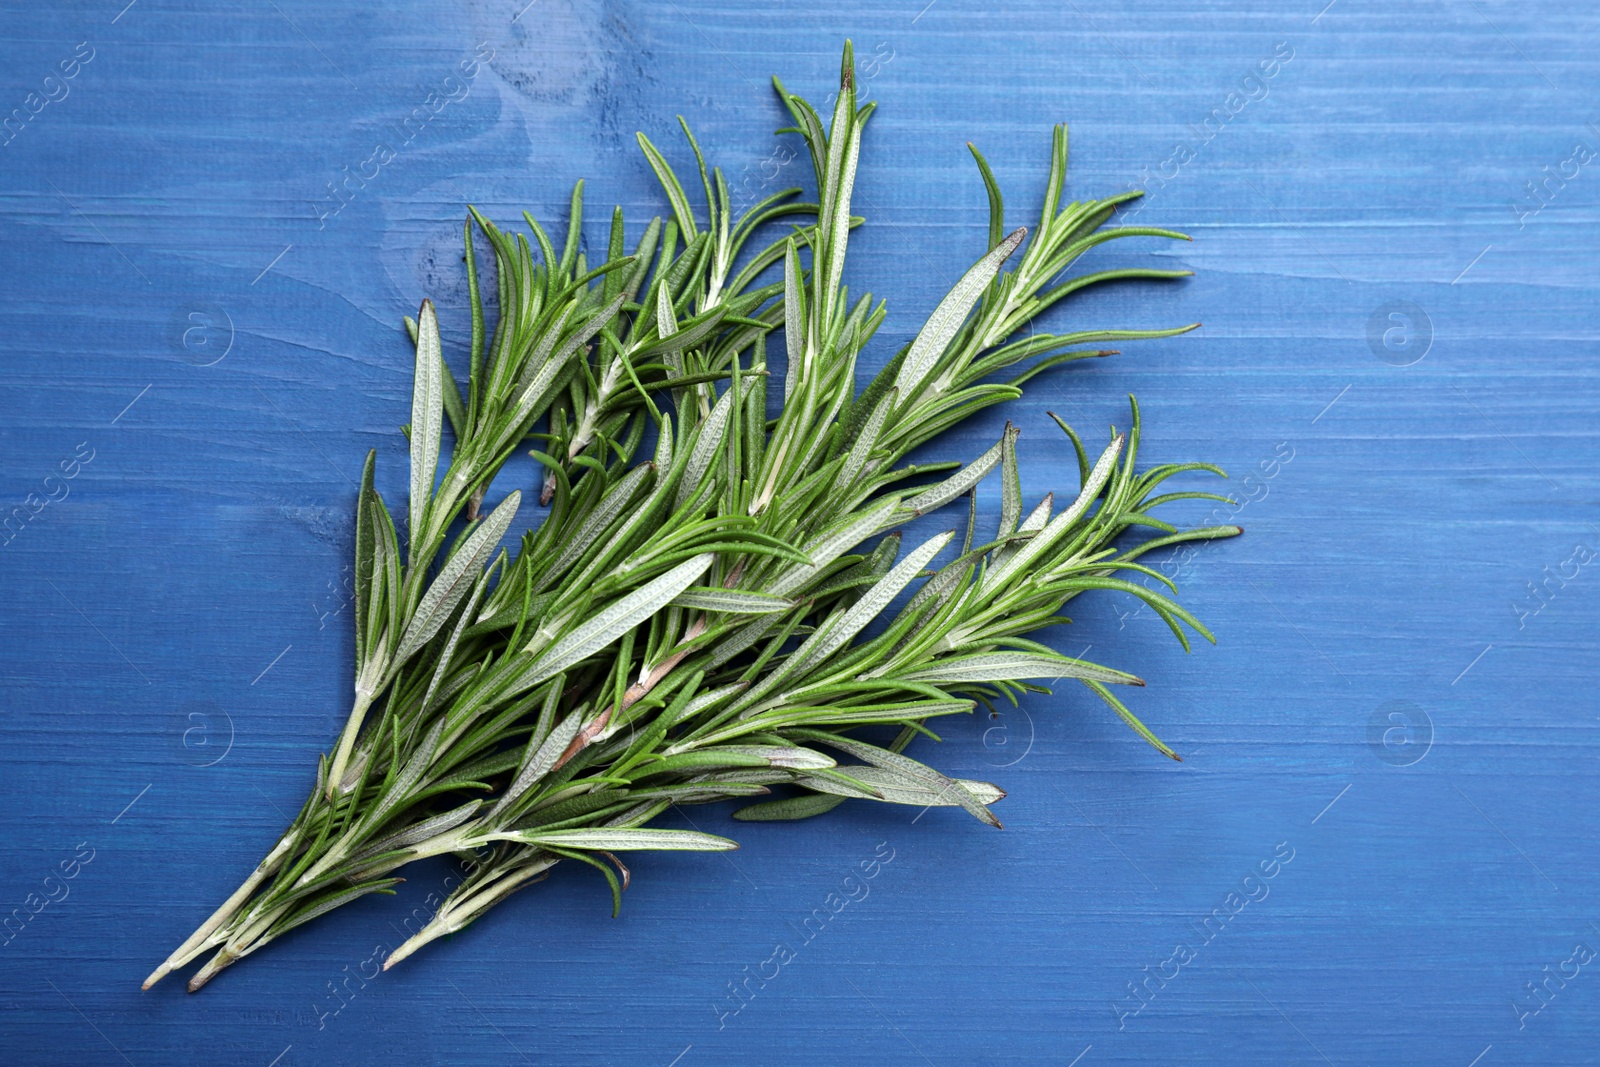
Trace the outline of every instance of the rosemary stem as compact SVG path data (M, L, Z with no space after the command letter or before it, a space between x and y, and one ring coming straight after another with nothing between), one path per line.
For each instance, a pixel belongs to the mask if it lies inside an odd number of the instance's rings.
M347 832L338 842L329 846L323 856L296 879L292 889L297 890L314 883L323 875L346 858L348 854L348 844L351 839L351 832Z
M289 910L293 902L289 901L264 908L258 903L256 912L245 917L243 925L191 979L187 986L188 992L196 992L226 967L274 940L276 935L271 932L273 927Z
M217 929L234 916L259 885L279 867L290 848L296 835L292 830L284 835L241 886L144 981L142 988L148 990L174 968L182 966L209 946L206 942Z
M350 716L342 733L335 756L330 767L325 794L330 800L338 794L350 755L366 714L374 699L374 693L358 685L355 699Z
M463 928L491 905L529 882L542 876L560 861L558 857L551 856L533 863L510 875L501 878L487 888L472 896L456 902L454 906L442 905L431 921L387 957L383 965L385 971L441 936L454 933Z
M238 957L233 956L223 949L214 956L192 977L187 985L187 991L191 993L196 992L210 981L221 970L235 961Z

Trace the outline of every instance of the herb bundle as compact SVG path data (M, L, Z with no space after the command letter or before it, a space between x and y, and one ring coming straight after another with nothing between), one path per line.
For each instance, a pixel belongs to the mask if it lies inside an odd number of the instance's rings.
M1112 589L1140 597L1188 647L1185 629L1212 636L1174 600L1134 574L1173 584L1138 558L1173 543L1236 536L1237 526L1180 530L1153 514L1164 503L1213 493L1158 491L1174 475L1219 469L1200 463L1138 468L1139 412L1096 453L1059 419L1078 456L1079 489L1060 511L1050 495L1024 514L1013 427L971 464L901 465L910 451L979 411L1020 395L1027 379L1062 362L1114 354L1095 345L1192 329L1034 332L1034 318L1083 287L1121 278L1174 278L1188 273L1135 268L1066 276L1074 261L1101 242L1125 236L1184 237L1169 230L1101 227L1132 194L1062 205L1067 133L1057 126L1039 227L1006 232L1001 191L982 155L972 149L990 199L989 250L953 287L915 337L857 395L856 364L886 312L843 284L861 136L875 105L857 108L848 44L831 124L774 81L812 157L818 201L785 189L734 218L727 184L687 132L707 207L703 222L665 156L639 135L671 208L626 252L621 209L614 214L604 262L590 267L581 249L582 185L575 190L562 252L530 215L527 235L506 233L474 211L464 232L472 327L465 394L446 364L432 304L408 323L416 353L405 548L367 462L357 503L356 676L353 713L298 816L242 885L144 983L210 954L188 988L304 923L368 894L391 892L399 867L430 856L457 855L471 870L422 931L388 957L386 967L467 924L565 859L596 867L619 902L630 876L619 851L734 849L726 837L647 825L673 806L767 795L776 784L797 792L736 811L743 820L805 819L853 798L920 806L959 806L994 827L998 786L948 777L903 753L929 722L1069 678L1082 684L1163 753L1176 759L1109 688L1144 683L1124 671L1067 657L1023 635L1068 620L1057 613L1081 592ZM548 513L512 553L499 548L522 506L519 490L480 515L489 487L510 457L532 443ZM904 550L899 525L965 497L970 507L955 558L929 571L961 531L951 530ZM997 468L1003 481L999 529L978 534L974 488ZM496 321L490 336L471 228L493 249ZM769 419L768 337L781 328L786 366L778 415ZM444 422L455 442L441 470ZM1157 536L1124 544L1135 526ZM635 461L653 427L651 458Z

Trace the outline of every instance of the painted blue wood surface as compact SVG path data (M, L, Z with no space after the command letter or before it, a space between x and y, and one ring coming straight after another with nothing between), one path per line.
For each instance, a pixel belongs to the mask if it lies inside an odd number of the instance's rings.
M645 4L555 0L377 5L112 3L6 5L0 139L0 503L16 520L1 547L0 912L16 918L0 946L0 1061L31 1064L1110 1064L1572 1064L1598 1061L1600 898L1595 630L1600 611L1597 341L1600 13L1575 3L1138 3ZM1108 595L1055 640L1150 679L1133 706L1186 760L1162 761L1101 707L1071 691L948 729L940 766L1004 784L1003 833L956 814L858 805L801 825L740 825L707 808L695 820L744 842L737 855L642 857L619 921L590 873L562 870L459 937L370 982L355 979L445 879L443 866L282 941L190 998L175 981L141 994L137 983L225 894L275 837L348 709L347 565L353 485L370 446L390 497L401 487L410 362L398 320L432 295L458 356L465 323L457 241L467 201L508 222L523 208L559 220L572 179L639 222L661 209L632 132L672 145L679 112L740 188L799 181L766 78L826 97L845 35L857 41L864 90L881 104L864 148L852 282L891 301L876 360L903 341L983 244L985 203L964 141L994 160L1018 224L1035 214L1053 121L1072 124L1074 195L1149 187L1138 221L1192 232L1194 245L1127 241L1093 260L1193 267L1191 282L1098 292L1050 322L1149 326L1203 320L1203 331L1048 376L1022 402L962 429L942 451L972 456L1016 420L1029 498L1076 484L1047 408L1088 429L1125 419L1125 393L1141 398L1149 462L1207 458L1233 471L1246 538L1205 549L1181 574L1184 599L1220 636L1186 657L1154 617ZM328 192L383 142L397 152L336 214ZM877 858L876 874L834 915L847 876Z

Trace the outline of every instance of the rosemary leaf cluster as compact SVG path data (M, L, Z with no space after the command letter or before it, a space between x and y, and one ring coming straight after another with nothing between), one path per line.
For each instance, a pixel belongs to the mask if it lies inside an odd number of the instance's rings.
M630 875L617 852L737 848L723 837L648 825L670 807L792 791L739 809L740 820L787 820L822 814L847 799L959 807L994 827L998 786L948 777L903 753L929 722L1068 678L1083 685L1164 754L1176 758L1123 704L1111 687L1144 684L1128 672L1064 656L1025 635L1066 620L1061 607L1088 590L1119 590L1145 601L1187 647L1186 629L1212 637L1176 600L1130 574L1172 584L1138 558L1173 543L1236 536L1237 526L1180 530L1154 515L1163 503L1210 493L1160 491L1171 476L1218 469L1201 463L1137 468L1140 416L1092 449L1058 418L1078 457L1079 485L1070 500L1023 502L1013 427L972 463L903 464L907 453L983 409L1019 396L1028 378L1066 361L1108 355L1107 341L1170 336L1190 328L1037 333L1035 318L1082 287L1120 278L1173 278L1188 272L1130 269L1066 275L1084 252L1118 236L1183 237L1157 228L1100 228L1134 194L1062 205L1067 133L1057 126L1039 226L1006 233L1002 194L983 156L972 150L990 198L989 251L955 284L914 338L858 394L857 361L885 317L885 305L844 285L857 163L872 104L857 108L848 44L831 122L774 82L811 154L818 201L785 189L734 218L727 185L685 128L706 205L703 218L662 152L639 136L671 209L627 249L618 208L603 262L591 266L581 249L582 183L575 190L562 251L530 215L526 234L506 232L474 211L464 232L472 327L465 392L447 366L432 304L407 323L416 352L404 545L368 458L356 507L356 689L350 718L297 817L248 878L144 983L207 956L189 989L298 926L367 894L391 892L401 866L434 855L462 857L471 872L386 967L467 924L565 859L597 868L619 904ZM510 553L500 547L525 508L517 489L483 512L490 489L509 457L528 448L545 471L537 490L547 512ZM967 497L966 526L906 547L898 526ZM999 528L979 533L974 488L997 469L1003 486ZM767 349L781 330L785 369L776 419ZM493 294L484 294L472 227L493 251Z

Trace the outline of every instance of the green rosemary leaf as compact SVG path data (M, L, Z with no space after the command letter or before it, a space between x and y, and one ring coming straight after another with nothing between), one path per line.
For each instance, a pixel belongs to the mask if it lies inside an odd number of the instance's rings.
M1049 521L1052 512L1054 493L1047 493L1041 501L1015 529L1015 535L1030 535L1042 530ZM1008 561L1021 547L1025 540L1013 540L995 551L991 565L998 567Z
M620 917L623 888L616 875L608 864L592 857L581 851L562 848L547 843L543 846L553 853L568 859L576 860L599 870L605 878L612 895L612 918Z
M790 569L767 586L767 591L775 595L784 595L800 588L825 567L847 551L867 538L893 524L898 513L903 510L897 498L888 498L875 503L866 510L846 517L821 536L804 547L802 551L813 562Z
M633 772L640 777L653 777L659 775L697 774L712 770L722 770L728 768L771 768L772 764L767 758L728 746L723 748L712 748L666 755L653 762L641 765Z
M1221 526L1193 529L1162 537L1153 538L1138 545L1122 555L1118 560L1129 560L1134 559L1153 550L1189 541L1223 539L1239 536L1244 532L1241 527L1234 525Z
M613 642L624 632L638 625L683 592L708 570L715 556L704 552L682 564L607 608L548 647L523 673L519 683L524 689L545 680L579 662Z
M995 652L973 655L958 656L940 660L933 665L897 675L900 680L942 684L1018 680L1032 678L1056 678L1069 677L1114 684L1142 686L1146 683L1134 675L1064 656L1024 652Z
M574 185L569 208L569 224L559 268L560 272L563 276L571 274L579 256L581 240L583 193L584 182L580 178ZM550 262L547 257L546 264Z
M908 703L898 703L848 708L787 706L777 711L767 712L741 726L760 726L780 729L795 725L839 727L843 726L890 723L938 716L971 712L975 704L967 700L931 700Z
M536 736L530 740L526 755L515 779L488 815L490 821L510 807L539 780L553 769L557 760L576 737L582 725L583 712L579 710L570 714L544 738Z
M988 245L991 250L1000 244L1004 230L1004 217L1003 199L999 186L986 160L974 144L968 142L967 146L976 161L987 193L989 206L989 229Z
M392 886L404 880L399 878L377 880L333 894L313 904L297 910L273 926L273 935L279 935L361 897L375 893L393 895Z
M357 497L355 542L356 548L353 575L354 622L356 655L356 663L366 663L366 649L371 626L369 612L376 569L376 557L378 550L378 533L374 526L375 517L372 513L370 498L375 494L373 488L376 454L375 448L368 452Z
M956 788L936 789L889 769L871 765L853 765L840 768L857 780L872 785L881 795L873 799L883 802L914 806L963 806L959 797L967 796L986 807L1006 797L1006 792L992 783L962 779L949 779ZM836 784L821 778L809 777L802 780L806 787L843 797L844 793Z
M420 822L378 841L351 857L352 862L385 853L404 849L450 830L463 823L483 806L482 799L474 799L451 810Z
M846 798L874 800L882 800L882 792L875 786L857 779L837 768L826 770L818 770L809 772L796 778L795 784L815 790L826 790L834 795Z
M473 223L470 214L463 224L463 239L471 316L471 335L469 365L469 384L467 428L469 432L476 424L479 409L486 329L472 229ZM458 440L469 435L458 430Z
M694 213L688 202L687 196L671 167L659 151L641 131L635 136L648 162L665 192L673 212L674 219L686 242L693 240L697 235Z
M755 645L784 619L783 613L772 613L734 631L714 646L707 665L711 669L719 668ZM802 616L801 612L788 615L790 626L797 626Z
M977 459L965 466L954 476L925 490L903 503L906 508L920 515L936 510L964 495L991 473L1000 462L1004 453L1004 438L1014 436L1014 431L1008 428L1001 441Z
M1009 424L1001 440L1002 450L1001 460L1002 478L1002 505L997 538L1004 539L1015 531L1021 517L1022 499L1015 447L1017 433Z
M457 649L468 626L476 617L478 607L489 584L492 567L480 574L434 666L432 679L420 705L422 714L426 715L433 710L435 695L447 700L454 691L470 682L470 676L465 674L459 675L456 686L441 691L448 669L452 666Z
M1111 590L1124 592L1139 598L1164 615L1182 620L1213 644L1215 639L1211 632L1190 613L1176 602L1143 585L1112 578L1086 578L1072 578L1072 584L1078 588ZM1174 626L1174 630L1182 641L1182 634Z
M741 821L787 821L809 818L830 812L848 798L843 795L808 794L779 800L748 805L733 811L732 817Z
M824 754L811 749L796 746L748 745L721 745L714 749L720 755L743 755L764 760L768 766L775 768L801 770L811 770L832 768L836 761Z
M431 301L425 300L419 313L412 410L410 454L412 474L409 514L409 554L413 566L422 547L421 540L432 495L440 450L443 414L443 359L436 316Z
M959 783L920 763L885 749L865 743L828 734L801 730L797 734L841 750L878 768L910 788L920 788L945 797L987 824L999 829L1001 824L975 794Z
M1093 680L1083 678L1083 683L1116 711L1118 715L1150 744L1163 754L1176 761L1182 762L1181 757L1157 738L1109 689Z
M1048 522L1040 532L1027 542L1003 565L990 572L985 578L982 587L985 592L1001 588L1015 575L1059 540L1087 510L1105 485L1122 451L1126 439L1118 434L1102 454L1072 505L1065 511Z
M558 577L574 564L582 559L587 551L596 547L600 533L609 527L632 503L645 483L656 471L655 463L647 463L637 466L615 484L559 549L559 553L549 564L546 573L552 578Z
M521 490L514 490L499 506L464 539L424 594L395 653L395 662L402 662L436 635L470 593L489 558L507 531L520 505Z
M898 563L858 601L841 615L828 620L836 624L821 628L797 649L785 669L789 672L797 672L830 656L858 633L892 601L954 537L954 531L948 531L929 539ZM760 690L752 690L749 700L757 696Z
M900 368L895 384L901 396L909 402L999 271L1002 264L1016 250L1028 233L1024 226L1016 230L978 261L946 295L915 338Z
M754 592L698 586L693 586L677 596L670 604L677 606L712 612L740 614L769 614L785 612L794 606L793 601L780 597Z
M380 640L390 649L398 640L403 598L402 581L403 562L393 521L380 495L375 490L368 494L369 524L374 532L373 579L374 594L371 598L367 648L368 656L365 664L382 663L386 656L386 648L379 647Z
M655 829L598 829L594 830L536 831L517 831L493 835L493 839L592 851L668 850L673 851L721 851L736 850L739 846L733 840L695 831Z
M682 508L703 481L722 445L734 399L732 392L726 392L712 409L710 414L699 426L696 442L689 455L687 464L675 500L675 508Z
M577 350L591 341L607 323L614 319L625 301L625 295L618 294L590 318L569 334L547 362L563 367ZM622 260L599 269L608 273L624 263L631 262L631 257L626 257ZM523 380L519 382L519 388L526 388L532 379L526 372Z
M866 467L869 457L877 446L882 429L898 398L898 391L891 387L877 403L861 428L835 481L835 487L843 492L853 486Z

